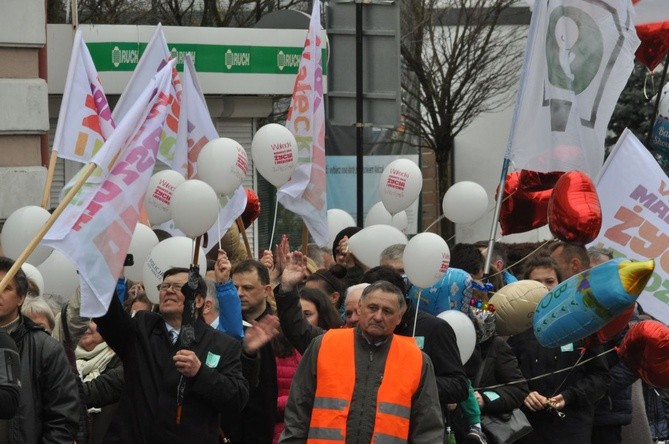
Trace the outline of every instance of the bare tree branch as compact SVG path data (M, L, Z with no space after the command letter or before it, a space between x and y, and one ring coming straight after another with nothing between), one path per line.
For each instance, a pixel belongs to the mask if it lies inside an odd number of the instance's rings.
M521 61L523 33L516 27L498 25L500 15L514 4L516 0L449 0L445 2L433 0L406 0L403 4L403 35L401 51L406 70L403 78L405 122L407 130L423 136L423 142L436 152L438 161L442 163L449 157L454 138L481 113L495 110L509 102L515 88ZM447 19L451 26L441 26Z

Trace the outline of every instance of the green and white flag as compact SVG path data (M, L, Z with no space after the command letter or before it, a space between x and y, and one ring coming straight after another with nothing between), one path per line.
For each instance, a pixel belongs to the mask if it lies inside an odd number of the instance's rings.
M530 28L524 64L506 156L515 168L542 172L580 170L594 178L602 167L605 149L604 142L608 123L620 94L633 68L634 53L639 43L635 30L632 3L628 0L543 0L535 2Z

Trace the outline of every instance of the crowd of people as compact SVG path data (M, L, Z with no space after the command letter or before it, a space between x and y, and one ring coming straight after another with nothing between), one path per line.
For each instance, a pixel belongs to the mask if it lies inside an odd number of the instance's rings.
M360 229L352 226L338 234L331 249L292 250L285 235L274 252L264 251L258 259L249 258L237 239L227 236L227 244L210 256L205 277L192 267L166 270L158 287L159 304L151 303L142 284L121 278L106 315L92 320L81 316L79 290L61 308L50 305L21 270L0 295L0 443L242 443L246 444L346 442L353 443L472 443L501 442L486 425L486 418L524 418L529 424L515 443L626 443L626 426L635 423L634 441L652 440L645 411L639 377L610 352L620 341L625 331L604 345L592 346L576 343L554 348L542 347L531 329L506 338L495 331L495 311L487 302L498 289L515 281L503 248L497 245L491 252L491 272L482 274L488 243L454 245L449 272L431 290L414 288L404 272L403 245L393 245L382 251L377 268L365 268L348 249L348 239ZM549 290L568 278L612 257L610 252L556 241L526 258L521 278L539 281ZM444 310L456 310L469 316L477 334L473 354L463 363L453 326L435 315ZM0 278L9 271L14 261L0 257ZM669 397L656 390L659 407Z

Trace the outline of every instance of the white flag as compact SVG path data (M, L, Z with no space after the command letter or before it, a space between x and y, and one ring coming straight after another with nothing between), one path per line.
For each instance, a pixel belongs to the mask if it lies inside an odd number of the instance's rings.
M135 100L148 85L157 72L161 70L172 57L167 45L162 26L158 24L154 33L147 45L126 87L114 109L112 114L117 125L123 119L133 105ZM173 73L173 82L175 86L176 95L169 104L169 112L161 139L158 155L158 160L174 168L173 161L176 145L181 99L181 86L179 77L175 66Z
M75 34L69 66L56 130L52 149L58 153L58 157L84 163L89 162L93 156L101 147L114 130L114 123L108 102L89 51L79 29Z
M189 178L197 178L197 157L204 146L209 141L219 137L208 110L204 96L201 91L194 65L191 57L188 53L184 59L184 66L182 86L181 107L176 147L174 152L172 168ZM206 251L217 246L219 232L224 234L245 209L247 200L245 189L241 185L230 199L224 198L217 222L208 231L209 242ZM168 221L160 227L174 235L184 235L174 225L172 221Z
M524 169L542 172L581 170L595 178L602 165L605 149L604 142L608 123L619 96L633 68L634 53L639 43L634 27L632 3L628 0L544 0L536 3L532 15L524 64L506 157L513 162L515 169Z
M599 235L591 245L601 248L609 248L613 250L616 257L621 256L634 260L655 259L655 270L646 287L637 300L645 311L664 323L669 323L669 234L669 191L669 179L650 153L627 128L620 137L616 146L603 167L597 182L597 189L602 212L602 227Z
M89 183L83 187L66 208L44 238L43 243L57 249L75 264L79 270L82 299L81 312L83 316L102 316L107 310L118 278L121 274L124 262L136 224L140 215L140 209L155 163L163 126L169 113L169 104L177 97L172 74L175 64L171 61L152 79L102 148L91 161L98 165L112 163L111 171L102 178L103 182Z
M278 201L287 209L302 216L304 222L315 242L322 247L329 244L327 217L326 183L325 174L325 122L323 96L322 55L322 46L320 19L320 2L314 1L310 23L294 88L286 126L295 136L298 146L298 165L288 182L277 191Z

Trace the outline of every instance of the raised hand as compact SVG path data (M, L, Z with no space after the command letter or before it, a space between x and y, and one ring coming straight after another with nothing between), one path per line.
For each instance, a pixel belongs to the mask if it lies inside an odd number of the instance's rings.
M217 283L224 283L228 281L230 277L231 267L232 269L231 263L228 258L227 253L222 249L218 249L218 256L216 261L214 270L215 274L215 279Z
M290 247L289 243L288 236L284 234L281 239L281 243L276 246L276 267L280 273L282 272L286 264L286 256L290 251Z
M272 252L269 250L264 250L261 257L259 261L269 269L267 270L271 273L274 269L274 258Z
M307 268L306 265L306 258L300 251L296 251L285 255L285 266L281 278L281 288L285 291L290 291L305 280Z
M335 261L339 264L345 266L346 268L350 268L355 266L355 261L352 254L350 253L348 243L349 239L348 236L344 236L338 243L337 253L335 257Z
M280 323L278 317L271 315L266 315L258 321L253 321L253 326L245 330L245 334L243 342L243 349L248 354L253 354L272 339L279 334L279 327Z

